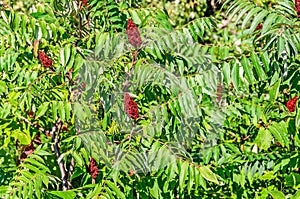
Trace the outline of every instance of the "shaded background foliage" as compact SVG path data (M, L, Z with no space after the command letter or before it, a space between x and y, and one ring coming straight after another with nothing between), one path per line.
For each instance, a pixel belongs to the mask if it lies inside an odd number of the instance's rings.
M112 0L98 1L67 1L46 0L37 2L13 1L1 1L0 36L0 71L1 76L0 85L0 197L6 198L218 198L299 198L300 167L299 140L300 113L297 98L300 89L299 72L299 25L297 1L248 1L244 0L228 1L116 1ZM137 25L142 41L141 45L132 46L126 35L127 23L130 18ZM129 102L124 105L125 91L130 104L134 104L134 120L127 115ZM136 113L138 107L138 119Z

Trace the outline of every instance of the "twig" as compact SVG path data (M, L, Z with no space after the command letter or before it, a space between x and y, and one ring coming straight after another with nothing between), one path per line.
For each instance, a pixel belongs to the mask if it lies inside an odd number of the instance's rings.
M129 86L129 79L131 78L134 67L136 60L136 58L139 52L139 50L135 50L132 54L132 60L130 70L124 83L123 86L122 90L123 92L127 90Z
M82 36L82 18L80 14L79 15L79 37L81 40Z
M213 7L213 13L217 12L216 11L216 9L215 0L212 0L211 3L212 9Z
M58 139L58 134L60 131L62 124L61 119L59 118L56 123L52 128L50 135L52 135L52 139L54 151L57 158L58 163L61 175L62 185L63 192L64 190L65 192L68 188L68 184L67 179L66 172L61 156L59 148Z
M34 124L26 118L22 116L20 116L20 118L33 127L45 133L50 133L48 132L50 131L45 129L41 127L40 128L38 124Z
M71 179L72 173L73 175L75 165L76 163L74 157L75 156L72 156L68 171L66 182L67 180L67 183L68 187L66 188L70 189L72 188ZM71 96L75 97L75 94L73 94L77 91L72 89L72 88L74 84L74 81L72 80L72 76L73 70L72 68L69 72L69 78L68 76L69 82L69 90L68 88L69 94L69 101L71 98ZM82 91L82 85L78 90L78 98L80 98ZM78 135L78 133L80 130L80 129L79 125L76 126L77 130L76 135ZM78 81L80 77L80 75L75 81L75 82L79 82ZM72 115L73 115L72 111L71 114Z
M57 158L60 170L62 182L62 188L64 191L68 189L67 185L69 184L67 181L65 168L61 158L60 159L60 154L58 142L58 133L60 130L60 128L62 125L61 119L59 118L56 123L52 128L50 132L50 135L52 135L52 142L54 142L53 147L53 149ZM19 117L33 127L45 133L49 133L49 130L45 130L44 128L40 127L36 124L34 124L26 118L22 116ZM59 129L57 133L56 132L57 129Z
M129 138L130 141L133 134L134 130L136 126L136 122L134 122L134 123L131 130Z
M75 160L73 155L72 157L68 173L67 180L68 185L68 189L71 189L72 185L70 179L73 173L75 165Z

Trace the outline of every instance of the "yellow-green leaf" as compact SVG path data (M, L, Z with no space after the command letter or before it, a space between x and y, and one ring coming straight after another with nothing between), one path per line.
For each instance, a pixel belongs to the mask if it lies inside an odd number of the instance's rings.
M207 166L203 166L199 168L200 174L207 180L213 182L217 184L219 184L219 182L217 178L216 174L214 174Z

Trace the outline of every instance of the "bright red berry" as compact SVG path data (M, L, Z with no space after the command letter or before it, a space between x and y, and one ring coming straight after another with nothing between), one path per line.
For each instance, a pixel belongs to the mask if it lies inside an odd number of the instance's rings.
M299 96L296 96L290 100L286 103L286 106L290 112L294 112L296 108L296 104L298 97Z

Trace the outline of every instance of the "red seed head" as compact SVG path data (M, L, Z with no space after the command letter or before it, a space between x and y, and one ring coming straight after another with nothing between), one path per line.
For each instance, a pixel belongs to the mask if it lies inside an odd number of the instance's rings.
M83 0L84 5L87 7L88 5L87 0Z
M290 100L286 103L286 106L290 112L294 112L296 108L296 104L298 97L299 96L296 96Z
M260 22L260 25L259 23L255 29L256 30L261 30L263 26Z
M129 43L135 47L136 48L141 46L142 42L139 31L136 25L131 19L128 19L126 34L127 34Z
M40 50L39 53L39 59L44 67L48 68L49 67L53 65L51 64L53 64L51 60L44 52Z
M300 17L300 0L295 0L295 10L297 13L299 19Z
M127 26L127 30L134 29L136 29L137 28L136 24L131 20L133 19L128 19Z
M99 173L98 168L96 162L92 157L90 160L90 164L88 169L88 173L92 176L93 179L97 178L97 177Z
M135 120L139 117L139 113L137 112L139 112L138 108L137 103L133 101L134 100L130 97L129 93L125 93L124 98L124 109L128 116L133 119Z

